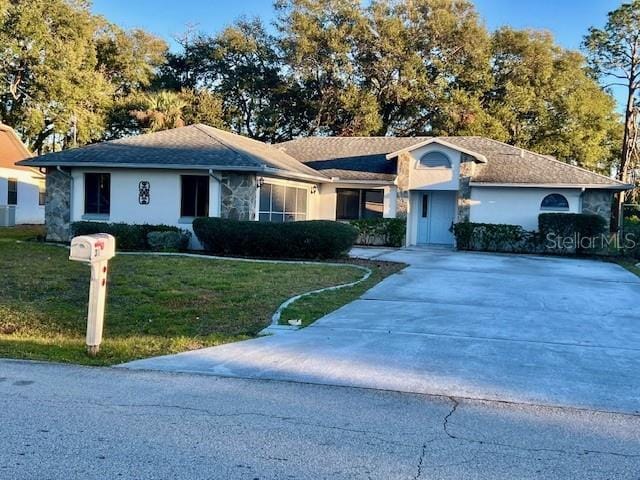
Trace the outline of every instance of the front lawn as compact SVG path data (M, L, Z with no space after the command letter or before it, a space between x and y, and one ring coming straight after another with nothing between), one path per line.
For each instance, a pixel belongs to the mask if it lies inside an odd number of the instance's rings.
M279 304L291 296L311 290L353 281L361 277L362 271L355 268L323 265L278 264L178 257L118 255L111 263L104 340L98 357L94 359L85 355L84 339L89 273L89 267L69 260L66 248L33 242L16 242L15 237L26 239L35 235L24 229L0 229L0 270L4 279L0 284L0 357L49 360L90 364L113 364L150 356L172 353L250 338L270 323L271 316ZM329 308L333 309L352 298L344 291L339 301L333 299ZM372 263L376 280L391 272L382 272Z

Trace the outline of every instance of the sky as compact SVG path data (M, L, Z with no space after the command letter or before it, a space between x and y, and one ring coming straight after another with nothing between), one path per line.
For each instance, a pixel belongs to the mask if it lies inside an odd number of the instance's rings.
M173 38L186 30L189 25L199 31L214 33L228 25L241 16L260 17L267 23L275 18L271 0L93 0L93 11L104 16L111 21L125 28L142 28L166 39L172 47L177 48ZM544 29L551 32L558 43L566 48L579 49L583 37L590 26L602 27L606 21L606 14L620 5L622 0L474 0L476 7L485 24L491 31L503 25L509 25L518 28Z

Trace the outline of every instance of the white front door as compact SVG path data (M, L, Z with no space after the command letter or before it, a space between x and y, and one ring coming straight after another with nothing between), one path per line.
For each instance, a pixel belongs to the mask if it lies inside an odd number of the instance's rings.
M418 209L418 221L417 244L454 245L454 237L451 231L451 227L454 222L456 210L456 191L427 191L420 194Z

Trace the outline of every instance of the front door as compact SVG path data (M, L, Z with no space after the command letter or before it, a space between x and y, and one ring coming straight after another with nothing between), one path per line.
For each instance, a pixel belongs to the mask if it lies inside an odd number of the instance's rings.
M456 192L448 191L428 191L421 194L419 205L418 218L418 244L453 245L454 241L454 237L451 228L455 218L456 204Z

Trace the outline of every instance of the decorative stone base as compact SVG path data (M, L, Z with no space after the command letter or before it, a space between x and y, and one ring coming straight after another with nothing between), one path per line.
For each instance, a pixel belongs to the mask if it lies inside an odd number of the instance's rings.
M255 175L245 174L226 173L221 175L221 217L236 220L254 220L256 217L256 199L257 191Z
M607 227L609 229L611 220L612 208L613 194L611 191L603 190L593 190L589 189L584 192L582 198L582 213L599 215L605 219Z
M61 172L56 169L48 169L46 176L46 191L45 220L47 232L47 241L66 242L70 240L70 211L71 189L71 180L70 175L66 172Z

